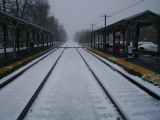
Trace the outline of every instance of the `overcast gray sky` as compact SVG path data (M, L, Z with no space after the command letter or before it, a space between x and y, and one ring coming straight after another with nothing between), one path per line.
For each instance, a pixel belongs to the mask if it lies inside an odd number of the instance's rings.
M105 15L113 15L112 17L108 17L107 19L107 23L108 25L118 21L120 20L144 11L146 10L150 10L155 13L160 14L160 0L145 0L134 6L118 14L114 15L113 14L138 2L142 0L49 0L49 2L51 6L51 14L55 14L53 15L59 20L60 24L64 25L64 27L69 37L69 39L72 39L74 35L74 33L81 30L82 29L91 29L91 25L88 24L97 24L94 26L94 30L104 26L105 20L104 22L104 17L99 17Z

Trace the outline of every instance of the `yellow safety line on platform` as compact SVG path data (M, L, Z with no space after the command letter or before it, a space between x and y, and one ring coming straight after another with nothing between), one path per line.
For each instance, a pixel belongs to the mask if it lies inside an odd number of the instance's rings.
M154 72L147 69L131 63L126 61L119 58L113 57L113 56L97 50L86 46L84 46L84 47L93 52L100 55L105 58L114 62L118 63L118 64L123 66L124 67L134 71L137 73L141 74L142 76L142 78L147 79L145 80L151 81L155 83L160 85L160 74Z
M41 55L44 53L50 50L50 49L49 50L46 50L36 54L28 57L11 64L4 67L3 68L0 68L0 76L3 75L6 73L12 70L12 69L28 61L33 59ZM51 48L52 49L52 48Z

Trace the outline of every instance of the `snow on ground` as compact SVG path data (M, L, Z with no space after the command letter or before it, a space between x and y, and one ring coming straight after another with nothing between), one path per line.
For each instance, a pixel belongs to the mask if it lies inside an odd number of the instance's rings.
M49 55L49 56L42 61L41 61L34 66L29 69L22 75L12 82L5 87L0 90L0 119L3 120L8 120L12 119L14 120L18 118L18 116L25 106L35 91L54 63L62 51L64 49L60 49L56 51L55 50L54 54Z
M0 84L1 84L7 80L15 75L25 69L39 60L48 55L55 50L57 49L55 49L41 56L30 62L24 66L20 68L14 72L8 75L1 79L0 80ZM11 65L11 67L12 67L12 66Z
M52 52L56 50L57 49L53 49L53 50L37 58L24 66L20 68L14 72L8 75L1 79L0 80L0 84L1 84L7 80L15 75L25 69L39 60L48 55ZM66 47L68 43L66 43L62 45L62 47Z
M142 119L149 120L153 119L155 120L160 118L159 111L160 113L160 105L159 101L154 100L154 99L142 90L131 83L115 71L114 71L96 58L82 49L79 49L80 52L96 75L102 83L103 84L105 88L113 97L123 110L128 116L131 120Z
M99 119L101 120L105 119L114 120L118 118L118 114L115 109L106 96L102 91L87 67L74 48L66 49L44 87L38 96L38 97L29 111L26 120L35 119L41 120L48 119L61 120L65 119L72 120L95 120ZM82 48L77 50L79 50L85 58L94 71L98 77L116 100L120 104L131 119L159 119L160 106L159 102L155 100L147 94L132 84L132 85L115 71L112 70L97 59L82 49ZM27 103L34 92L46 74L62 51L64 49L59 49L37 64L24 73L24 74L8 85L0 90L0 116L1 120L16 119L24 107ZM147 86L160 93L158 88L154 86L150 86L149 84L144 82ZM123 69L112 63L104 59L107 62L127 74ZM74 47L74 45L70 43L66 43L61 47ZM130 75L129 76L134 78L135 80L140 81L140 78Z
M111 66L116 69L120 71L124 74L126 75L135 81L144 86L148 89L149 89L154 92L160 96L160 88L159 87L147 82L148 81L145 81L141 78L137 76L132 75L130 74L121 67L115 64L100 56L94 53L91 54L93 54L99 58L104 61Z
M55 68L41 92L31 108L30 109L25 119L26 120L30 120L35 119L42 120L46 119L47 120L98 120L104 120L102 119L109 120L115 120L118 118L118 114L113 106L110 102L106 97L92 75L76 50L77 49L71 48L69 48L64 51L64 53ZM73 45L68 43L68 47L73 47Z

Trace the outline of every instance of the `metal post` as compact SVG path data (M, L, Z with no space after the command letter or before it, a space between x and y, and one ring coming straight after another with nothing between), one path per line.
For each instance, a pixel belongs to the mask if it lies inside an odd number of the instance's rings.
M100 37L101 43L100 43L102 47L103 42L102 44L102 33L100 31Z
M103 37L103 46L105 52L106 49L106 32L104 30Z
M99 33L97 34L98 36L98 51L99 49L99 44L100 46L99 41L100 43L99 38Z
M139 23L136 24L136 29L135 42L136 51L138 51L138 43L139 31Z
M92 48L93 40L93 34L91 32L91 46Z
M105 17L105 28L106 26L106 18L109 17L113 17L111 16L106 16L106 14L103 16L99 16L101 17Z
M97 34L94 34L94 49L95 47L95 35Z
M158 51L158 55L160 58L160 23L158 26L158 48L157 53Z
M117 32L113 32L113 53L115 53L115 33Z
M46 40L47 38L47 48L48 46L48 40L49 42L48 38L49 40L48 34Z
M12 34L13 46L13 58L16 58L16 46L15 33L15 28L16 27L12 26Z
M17 47L19 53L19 42L20 32L20 28L17 28L17 38L15 39L17 39L16 43L17 41Z
M124 53L124 49L125 43L124 45L125 41L124 42L125 38L125 30L122 31L123 37L123 51Z
M7 26L5 24L3 28L4 36L4 54L6 54L6 50L7 44L8 33Z
M28 27L27 32L27 50L29 54L30 52L30 27Z
M105 15L105 28L106 26L106 13Z
M32 46L34 49L35 41L35 33L33 31L33 37Z

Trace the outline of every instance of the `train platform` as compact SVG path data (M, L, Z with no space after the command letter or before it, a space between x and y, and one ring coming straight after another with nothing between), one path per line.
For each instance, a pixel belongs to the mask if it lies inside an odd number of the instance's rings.
M13 72L19 68L35 59L50 51L55 47L51 47L51 48L45 50L29 56L21 59L16 58L18 59L14 59L10 61L6 61L5 63L6 64L2 66L4 67L0 67L0 79L9 74ZM4 59L3 61L0 61L0 64L2 64L4 63Z
M138 59L131 59L125 60L121 58L116 57L110 54L108 54L104 52L97 50L86 46L82 46L93 52L107 59L112 62L117 64L122 67L130 73L143 78L148 81L153 83L157 85L157 84L160 85L160 74L157 72L156 71L159 71L158 66L159 64L155 63L157 64L156 68L158 68L155 70L155 64L152 63L154 62L153 60L151 65L150 65L146 62L147 60L143 58ZM38 57L49 51L50 50L46 50L46 51L41 52L31 56L25 58L14 62L5 66L0 68L0 78L1 78L17 69L18 68L32 60L33 60ZM143 67L146 66L147 66L147 68ZM158 59L157 61L159 61Z
M86 46L82 46L93 52L103 57L116 64L117 64L127 71L132 74L143 78L143 79L156 85L160 85L160 71L158 66L160 66L160 60L158 59L155 61L152 60L154 59L149 59L150 58L146 56L146 57L141 57L138 59L126 59L126 60L122 58L116 57L111 54L105 53L107 52L100 51L96 49ZM145 58L149 58L147 59ZM150 65L149 63L150 61ZM154 63L155 62L157 63Z
M64 43L60 43L56 42L58 43L54 43L52 47L46 48L42 48L36 51L36 50L31 52L30 54L26 55L24 54L26 53L22 53L22 55L16 58L10 58L0 59L0 79L9 74L13 72L23 66L35 59L41 56L55 48L56 48Z

